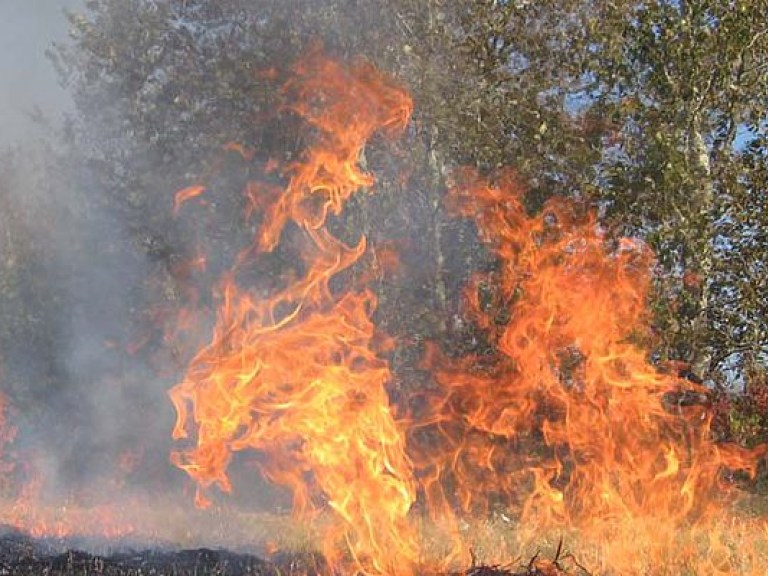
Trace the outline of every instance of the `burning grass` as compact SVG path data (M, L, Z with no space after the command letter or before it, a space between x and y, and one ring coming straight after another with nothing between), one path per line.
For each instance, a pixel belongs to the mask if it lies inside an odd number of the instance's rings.
M737 494L721 474L724 469L754 473L765 448L747 449L711 441L711 414L706 405L668 402L670 395L706 396L705 388L656 368L647 360L648 298L653 258L641 241L607 236L590 210L566 200L551 200L537 216L524 210L524 191L508 173L490 184L469 171L457 172L447 200L456 217L471 218L500 263L497 284L484 291L477 282L466 291L467 313L487 339L491 354L455 357L432 346L422 364L437 380L433 389L415 392L403 406L392 406L386 388L392 374L375 345L372 315L377 300L367 288L333 289L330 281L359 262L366 252L366 239L349 246L334 236L326 222L353 194L375 182L357 163L365 145L377 130L392 134L406 125L412 104L406 92L364 63L345 67L314 52L293 68L283 89L286 109L304 120L314 138L301 158L279 169L287 182L283 191L249 183L250 213L263 211L262 228L252 246L243 251L222 284L217 324L211 342L193 357L183 381L170 392L178 414L175 438L195 438L192 446L176 453L173 460L201 486L197 503L205 505L207 488L233 489L226 471L234 453L256 449L265 478L292 489L296 516L306 523L328 512L332 521L321 524L319 549L334 570L372 574L410 574L466 566L473 557L468 519L486 517L497 507L516 519L516 542L493 550L506 558L552 531L573 531L586 564L602 573L643 574L670 561L703 574L734 571L738 561L729 542L736 528L722 519ZM265 298L237 282L237 273L277 247L289 222L301 231L302 274ZM426 524L415 522L413 508L421 506ZM739 538L764 532L751 526ZM742 573L758 573L750 559ZM559 559L548 568L560 572ZM759 547L749 541L750 555Z
M169 391L177 416L172 462L195 482L201 523L193 537L185 516L134 504L123 526L152 526L176 542L201 540L245 541L273 555L271 564L250 556L208 551L99 557L77 553L19 557L9 573L201 574L313 574L519 576L687 574L763 574L768 561L768 526L763 519L735 516L733 506L744 498L725 470L753 475L766 447L749 450L711 440L712 411L705 401L707 389L650 364L648 296L654 258L642 241L609 236L588 208L563 199L549 201L538 215L525 211L525 190L508 171L489 182L470 171L456 171L445 201L453 217L471 220L498 264L494 282L478 277L466 289L464 313L487 344L485 351L463 355L432 342L420 366L431 375L430 386L404 393L397 403L392 400L390 354L399 345L379 333L373 319L378 300L366 281L367 238L344 242L331 223L354 195L374 188L375 178L360 165L365 145L378 134L393 138L407 128L413 103L405 89L363 61L344 66L315 50L288 70L281 111L306 126L306 149L289 162L268 161L270 177L246 184L246 218L260 218L252 243L241 250L217 284L211 339L193 354L181 381ZM232 461L252 453L264 479L291 492L296 532L278 530L262 516L223 515L216 528L216 492L233 492ZM297 256L290 273L257 286L263 261L288 242ZM179 191L172 212L183 218L182 206L207 194L202 184ZM81 527L88 519L69 510L67 527ZM230 144L249 163L254 154ZM198 311L184 311L185 323Z
M183 549L154 547L150 549L127 549L125 545L113 552L107 547L95 552L88 552L66 545L59 539L33 539L12 530L0 536L0 573L21 576L33 575L66 576L97 574L120 576L233 576L257 575L270 576L329 576L340 573L331 569L321 556L309 548L282 551L268 558L246 553L230 552L224 549L199 548ZM627 571L606 567L597 573L589 567L601 553L599 547L573 549L568 542L578 542L578 534L571 534L557 539L542 537L539 545L500 562L483 559L499 555L497 550L484 553L483 546L497 545L499 540L512 541L514 537L508 523L500 527L494 522L485 521L485 526L473 526L475 548L471 548L471 562L465 569L437 573L430 562L416 568L414 574L426 576L566 576L622 575ZM752 552L755 540L737 526L732 531L727 548L716 553L701 548L698 558L706 554L712 563L712 573L727 574L758 574L768 557L764 553L758 558ZM670 542L668 549L670 556L664 565L649 561L639 563L634 573L658 576L697 576L702 573L700 564L681 557L680 542ZM762 538L763 551L768 550L767 541ZM707 546L707 541L701 538L700 545Z
M319 550L335 572L404 575L452 570L478 560L476 549L493 551L486 564L539 544L544 534L570 532L585 565L603 574L645 574L665 565L702 574L730 573L759 574L765 528L746 521L743 531L723 518L739 494L721 473L727 469L754 474L766 447L751 450L712 441L707 403L669 402L669 397L706 397L707 389L656 368L649 362L647 301L654 256L640 240L607 236L590 209L562 199L549 201L538 216L524 210L524 189L508 171L491 184L470 171L457 171L446 201L454 216L474 220L480 237L499 260L496 283L483 289L481 278L466 290L466 313L487 341L491 352L459 357L432 344L422 364L436 379L433 388L417 391L401 405L391 405L387 387L392 375L376 344L372 315L377 298L364 286L343 287L331 281L362 261L367 239L349 246L332 234L326 219L340 213L352 195L375 184L358 162L366 143L377 131L392 135L406 126L412 103L404 90L365 63L345 67L315 51L294 66L283 88L284 109L304 120L311 138L300 158L276 169L286 183L282 190L248 183L249 214L263 213L261 231L223 279L214 337L192 359L184 379L170 393L179 416L174 437L193 441L173 458L199 485L198 504L206 506L208 489L233 490L227 470L235 452L256 450L264 477L292 490L296 517L307 524L326 513L330 521L319 524ZM301 272L270 295L256 294L237 275L279 245L289 223L300 231ZM515 519L514 544L473 545L472 519L489 517L496 509ZM560 574L565 557L559 549L550 563L528 564L527 574ZM477 573L503 571L486 566Z

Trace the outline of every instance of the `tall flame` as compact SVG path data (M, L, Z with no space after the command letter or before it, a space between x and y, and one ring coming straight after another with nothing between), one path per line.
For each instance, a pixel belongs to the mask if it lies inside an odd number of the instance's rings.
M482 287L475 285L468 293L469 310L499 355L492 360L474 357L454 361L434 353L427 361L436 371L441 388L421 426L436 431L444 452L436 453L433 438L422 456L413 456L432 480L427 486L435 511L457 505L468 513L489 509L493 502L520 503L522 529L532 537L549 528L575 528L581 540L599 546L602 565L625 574L665 564L678 545L678 531L683 527L710 529L731 488L722 481L722 469L741 470L754 474L764 447L751 451L712 442L705 389L674 375L662 374L650 364L643 346L648 323L646 304L651 277L652 254L642 243L625 239L613 241L603 233L592 215L565 201L552 199L538 216L527 216L518 183L508 173L493 187L466 170L458 175L448 197L453 212L476 221L480 234L502 260L502 272L493 293L481 299ZM444 485L455 487L456 497L445 495Z
M652 254L641 242L607 237L591 213L562 199L548 202L539 216L528 216L520 187L508 173L490 186L470 171L458 172L447 199L455 216L475 219L481 237L500 258L500 275L487 287L478 279L467 291L468 312L487 338L487 353L459 359L432 346L423 362L435 375L437 386L409 399L407 417L396 420L386 391L390 367L375 353L372 314L377 300L369 289L340 290L330 280L359 261L366 249L365 237L355 245L345 244L328 230L328 216L339 215L352 195L375 184L358 163L367 141L377 132L394 135L408 123L412 103L406 92L365 63L344 67L314 51L293 67L282 92L285 110L301 118L310 129L311 143L299 160L279 167L285 188L253 181L246 186L247 214L263 213L262 225L251 246L241 252L220 286L218 313L212 339L191 361L182 381L169 392L178 416L174 437L188 440L188 448L173 453L172 460L198 483L198 504L206 506L209 488L232 491L229 469L234 453L256 450L264 477L292 490L296 515L307 521L331 510L332 522L323 522L323 553L333 568L371 574L412 574L425 557L425 531L416 527L414 505L418 498L445 539L443 569L471 556L462 523L498 509L518 518L523 543L548 529L572 529L593 553L589 565L623 574L644 574L676 553L703 575L730 571L725 532L717 526L733 491L722 470L754 472L764 447L751 451L712 442L706 389L653 367L646 350ZM301 274L266 297L245 285L240 273L281 244L289 222L301 232ZM203 192L201 186L180 191L175 207Z
M339 551L345 548L359 570L379 573L393 571L395 543L401 560L414 561L417 549L400 544L409 529L405 519L416 496L402 434L390 410L385 385L390 371L371 349L374 329L370 316L377 302L369 290L335 294L329 284L333 276L353 265L366 250L365 238L352 247L339 240L325 227L328 214L340 214L346 201L358 190L373 185L373 177L359 167L358 160L368 139L377 131L395 133L406 125L411 111L410 96L365 63L346 68L314 52L294 66L283 90L285 108L301 117L315 131L315 140L299 160L282 168L288 185L277 195L253 182L248 188L248 197L263 203L268 198L262 228L253 246L242 252L221 290L221 304L212 341L193 358L183 381L169 392L179 415L173 437L182 439L194 428L197 443L189 449L175 453L172 459L204 488L216 486L227 492L231 487L227 472L233 453L252 448L260 452L263 472L268 479L292 489L296 514L310 519L323 509L324 499L340 520L326 528L324 554L332 564L342 561ZM303 231L305 275L268 298L260 297L237 284L236 273L254 256L275 249L288 222L293 222ZM197 502L207 503L202 490Z

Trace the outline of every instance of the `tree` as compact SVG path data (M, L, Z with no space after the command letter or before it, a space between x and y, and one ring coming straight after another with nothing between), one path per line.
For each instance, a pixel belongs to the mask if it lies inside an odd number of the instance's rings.
M447 220L439 205L446 172L454 165L475 165L490 175L503 165L512 165L529 185L531 210L552 194L576 197L600 210L602 224L614 235L636 234L649 242L658 256L655 347L657 359L687 362L695 378L737 381L742 366L763 362L768 341L762 322L768 307L765 296L764 201L768 33L762 16L768 9L765 0L626 1L544 0L537 2L339 1L308 2L91 0L84 15L73 15L74 40L58 53L58 62L75 91L93 158L150 254L164 263L173 277L173 260L188 246L189 233L169 219L168 196L207 171L219 191L212 217L218 228L236 236L244 233L234 192L257 166L228 157L238 167L225 178L213 164L225 142L234 141L256 151L258 163L275 154L290 154L301 146L291 121L273 115L278 103L273 74L318 40L339 57L364 57L400 78L412 90L416 103L414 127L406 145L410 175L406 193L389 159L372 145L365 160L384 177L379 194L359 203L347 218L348 233L365 232L374 242L398 235L415 247L404 261L408 286L379 285L384 328L397 329L387 311L398 307L412 311L398 329L412 335L450 337L463 283L472 272L488 266L470 228Z
M592 69L597 86L603 86L600 102L614 123L618 141L602 166L612 217L648 237L658 254L661 268L659 314L663 356L689 361L698 377L707 377L745 357L760 357L768 345L760 318L764 317L766 301L748 288L765 281L763 265L766 256L754 231L765 223L761 200L767 185L764 166L768 47L768 30L760 16L768 7L765 2L648 2L634 9L624 8L623 43L606 41L599 66Z

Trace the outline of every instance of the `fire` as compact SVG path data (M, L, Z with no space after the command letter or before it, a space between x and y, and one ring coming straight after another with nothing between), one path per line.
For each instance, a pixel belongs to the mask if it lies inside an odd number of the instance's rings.
M303 519L315 518L327 505L340 521L325 529L324 554L332 564L343 561L338 552L345 548L353 564L365 572L393 572L395 559L415 562L417 551L406 519L416 495L402 433L390 409L385 385L389 377L388 365L373 352L374 327L370 319L377 301L367 289L335 294L329 283L334 276L359 261L367 246L364 238L351 247L340 241L325 227L328 214L340 214L346 201L356 192L373 184L373 177L357 165L364 146L375 132L395 133L407 124L411 108L410 96L365 63L346 68L316 52L297 64L284 88L285 109L301 117L318 136L299 160L281 168L288 185L280 192L251 182L246 194L264 214L262 228L252 247L242 252L220 292L221 304L212 340L192 359L184 379L169 393L179 415L173 437L184 438L193 430L196 445L173 455L173 460L205 489L215 486L226 492L232 488L226 471L235 452L251 449L260 451L264 477L292 489L296 514ZM250 292L237 282L237 272L260 254L274 250L289 221L302 230L304 275L267 298ZM198 491L198 505L208 504L203 490Z
M113 538L123 537L133 533L133 527L124 520L117 509L110 504L81 507L73 504L55 507L45 504L43 496L46 480L34 464L34 460L28 452L20 453L12 447L17 437L17 428L9 422L10 404L6 397L0 393L0 471L2 475L0 482L0 524L22 530L35 537L46 537L63 538L75 535L80 536L86 535Z
M413 574L427 556L422 521L414 511L419 501L445 541L443 562L429 568L444 570L471 557L463 523L501 511L518 522L519 544L529 543L548 530L576 532L592 568L624 574L644 574L676 555L702 574L723 573L730 565L724 515L736 492L723 476L725 469L753 475L764 448L751 451L711 441L707 389L655 368L648 360L648 296L654 257L642 242L608 237L591 212L564 200L551 200L537 217L524 210L522 188L509 173L492 186L468 171L458 172L447 198L454 215L475 220L480 235L502 262L500 274L489 284L478 278L467 291L468 315L486 333L488 353L458 359L431 346L423 364L435 374L437 387L408 400L407 417L396 419L386 390L391 370L377 354L371 317L377 298L365 287L342 290L330 281L360 261L367 249L365 238L349 246L330 232L327 217L340 215L352 195L375 184L358 163L366 143L377 131L394 136L407 125L412 105L406 92L364 62L345 67L315 51L294 65L283 89L283 111L300 117L313 137L298 161L281 165L271 158L268 170L282 176L285 186L255 181L246 185L246 218L262 214L261 227L250 246L241 252L219 286L216 324L211 339L192 359L181 382L169 392L178 415L173 438L188 442L171 459L198 483L197 504L207 506L210 489L233 490L228 471L236 452L255 451L264 477L292 490L295 513L304 522L324 516L322 551L332 568L370 574ZM289 223L301 233L301 270L266 296L240 278L284 240ZM193 186L177 194L175 209L203 190ZM392 253L383 249L380 266L394 267ZM558 566L540 563L542 573L561 571Z
M44 478L37 473L33 473L17 497L2 513L4 523L23 531L34 537L64 539L71 537L83 537L117 539L133 535L136 529L125 513L125 508L111 503L84 506L74 501L58 505L47 504L43 495L45 491Z
M201 196L205 191L205 187L200 185L193 185L177 192L175 197L173 213L177 216L183 204L194 198Z
M680 529L705 535L731 496L732 488L722 479L722 469L741 470L753 475L764 447L751 451L712 442L710 435L710 413L702 402L675 401L682 398L706 399L706 389L672 375L661 373L649 363L643 343L648 340L646 303L651 277L652 254L641 242L606 237L591 214L564 200L551 200L537 217L526 215L521 188L508 173L493 187L467 171L458 175L448 197L451 208L460 216L474 218L480 234L502 261L502 275L485 300L481 299L482 287L476 284L467 292L470 312L497 352L493 359L473 357L453 361L434 352L427 362L436 372L440 387L420 425L432 433L427 443L415 441L415 463L433 474L426 491L432 498L432 509L444 512L458 506L466 515L488 510L494 503L519 507L523 537L535 538L547 529L575 529L581 539L600 548L600 568L633 574L665 564L679 545ZM445 494L444 485L455 486L456 494ZM696 573L712 573L703 564Z

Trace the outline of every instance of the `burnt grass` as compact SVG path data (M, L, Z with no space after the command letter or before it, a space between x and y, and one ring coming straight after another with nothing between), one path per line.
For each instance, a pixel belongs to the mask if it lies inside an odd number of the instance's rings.
M38 540L14 531L7 531L0 536L0 576L86 576L95 575L118 576L238 576L243 575L286 576L290 569L302 569L302 574L311 574L310 566L299 566L297 561L288 561L284 567L249 554L240 554L221 550L201 549L174 551L157 549L137 551L129 550L99 554L72 549L62 551L61 543L45 540Z
M270 562L253 555L202 548L198 549L174 551L161 549L110 551L101 554L72 549L63 550L63 543L55 540L35 539L11 529L0 530L0 576L220 576L326 576L332 574L319 557L308 554L279 556ZM475 565L464 571L444 576L566 576L571 574L560 567L557 561L540 563L534 558L528 563L516 567ZM436 573L423 576L441 576Z

